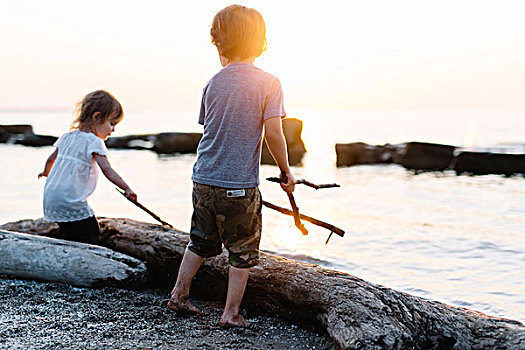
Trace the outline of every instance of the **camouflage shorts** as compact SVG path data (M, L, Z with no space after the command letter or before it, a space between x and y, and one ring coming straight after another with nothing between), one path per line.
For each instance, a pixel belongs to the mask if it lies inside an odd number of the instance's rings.
M262 202L260 193L257 187L245 189L230 189L194 183L192 197L194 211L192 217L189 250L204 258L221 254L223 243L229 254L229 264L238 268L247 268L258 264L259 256L259 245L261 236L262 220Z

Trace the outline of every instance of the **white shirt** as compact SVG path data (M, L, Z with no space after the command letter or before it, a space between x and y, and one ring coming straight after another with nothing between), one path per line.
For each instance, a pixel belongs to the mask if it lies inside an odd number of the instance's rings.
M49 221L60 222L78 221L93 216L94 212L87 202L87 197L94 192L98 178L98 167L92 153L108 156L107 149L102 139L91 133L76 130L61 136L54 145L58 150L57 156L47 179L44 189L44 218Z

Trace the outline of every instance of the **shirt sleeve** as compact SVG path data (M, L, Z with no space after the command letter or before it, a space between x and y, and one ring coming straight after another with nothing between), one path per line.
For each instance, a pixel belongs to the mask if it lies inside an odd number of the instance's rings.
M108 156L108 152L103 140L95 136L95 137L91 138L91 140L88 147L88 154L91 155L94 153L104 156Z
M206 112L205 100L207 88L208 85L206 85L206 86L203 90L203 92L201 102L200 112L198 122L199 124L204 125L204 121Z
M68 134L64 134L58 138L53 145L54 147L59 148L61 148L59 147L63 144L64 140L64 137Z
M284 100L282 88L280 82L277 78L273 78L269 92L266 99L263 116L263 121L273 117L278 117L285 118L286 114L284 107Z

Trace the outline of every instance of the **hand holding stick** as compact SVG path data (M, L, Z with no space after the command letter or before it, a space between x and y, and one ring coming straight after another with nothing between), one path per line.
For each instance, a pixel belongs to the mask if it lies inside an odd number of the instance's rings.
M296 204L294 197L292 193L287 193L293 212L294 222L296 227L300 230L303 235L308 235L308 231L305 227L301 222L299 211L299 209ZM287 175L286 177L286 172L282 171L281 174L281 182L285 182L284 183L288 182Z
M345 231L335 226L299 213L293 194L287 193L292 207L292 211L262 200L262 204L269 208L276 210L286 215L290 215L294 217L295 226L305 235L309 234L307 230L301 222L301 219L330 230L330 233L325 243L327 245L333 233L335 233L342 237L344 236ZM318 185L302 179L296 181L296 184L304 184L313 188L318 189L336 187L341 187L337 184L322 184ZM267 178L268 181L279 183L287 182L286 176L285 172L281 172L281 178L271 177Z
M143 210L151 216L156 220L165 225L171 228L173 228L174 227L170 224L164 221L158 216L154 213L145 207L137 201L134 201L126 196L125 192L117 188L116 189L117 191L123 195L127 199L135 205Z

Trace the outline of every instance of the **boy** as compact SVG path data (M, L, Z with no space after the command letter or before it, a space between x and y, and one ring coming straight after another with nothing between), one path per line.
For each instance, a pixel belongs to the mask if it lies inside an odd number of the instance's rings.
M229 278L226 304L219 324L226 327L235 326L246 326L250 324L238 313L248 278L250 267L258 265L260 236L262 224L261 215L262 203L259 189L259 169L263 126L268 147L281 171L286 172L287 182L280 185L285 192L293 192L296 181L289 168L286 145L282 130L281 118L285 117L281 85L278 79L254 66L254 60L266 49L265 22L258 11L238 5L231 5L218 12L214 18L210 32L213 44L217 47L222 68L206 85L203 92L199 122L204 125L203 137L199 145L197 160L194 166L192 179L194 183L192 198L194 210L191 223L190 238L168 306L171 310L201 314L199 310L189 302L189 290L193 279L204 259L221 253L223 243L229 253Z

